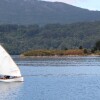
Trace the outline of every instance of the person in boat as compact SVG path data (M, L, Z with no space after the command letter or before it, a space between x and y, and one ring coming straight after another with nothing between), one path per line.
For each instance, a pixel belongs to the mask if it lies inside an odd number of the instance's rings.
M4 79L10 79L10 76L6 76L5 74Z

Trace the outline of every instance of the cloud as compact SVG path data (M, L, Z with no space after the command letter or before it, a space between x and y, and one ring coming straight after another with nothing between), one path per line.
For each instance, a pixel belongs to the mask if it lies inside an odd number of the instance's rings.
M58 2L62 2L73 5L79 7L92 10L100 10L100 0L42 0L45 1Z

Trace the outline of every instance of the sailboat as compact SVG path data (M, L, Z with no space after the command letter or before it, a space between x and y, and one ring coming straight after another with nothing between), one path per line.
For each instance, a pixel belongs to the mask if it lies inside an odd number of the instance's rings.
M20 82L24 81L24 79L21 74L20 70L14 61L11 57L3 47L4 46L0 45L0 76L3 76L3 78L0 78L0 82ZM5 78L5 76L8 77L10 78Z

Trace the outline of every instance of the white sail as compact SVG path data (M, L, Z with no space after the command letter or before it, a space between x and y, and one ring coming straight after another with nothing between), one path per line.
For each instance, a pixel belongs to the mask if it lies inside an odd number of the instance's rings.
M18 67L10 56L2 46L0 44L0 75L4 75L15 76L21 76L21 75L20 71Z

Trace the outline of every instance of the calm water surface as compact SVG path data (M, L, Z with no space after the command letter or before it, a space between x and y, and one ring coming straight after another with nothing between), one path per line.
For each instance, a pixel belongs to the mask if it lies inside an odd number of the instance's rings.
M21 70L23 77L24 75L25 81L26 82L19 83L21 82L9 83L0 83L0 100L99 100L100 98L100 57L62 57L56 58L58 57L50 58L24 58L22 59L18 57L14 56L13 58L18 65Z

